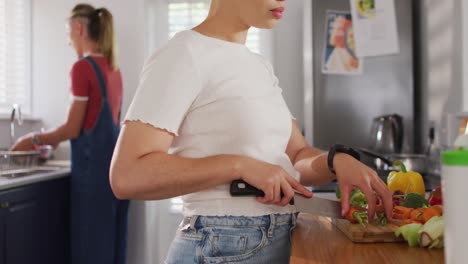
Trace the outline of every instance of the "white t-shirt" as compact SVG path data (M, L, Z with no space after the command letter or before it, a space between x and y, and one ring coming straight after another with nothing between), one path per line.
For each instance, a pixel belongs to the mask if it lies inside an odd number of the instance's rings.
M282 96L282 91L274 74L271 64L260 56L250 51L246 46L206 36L192 30L179 32L167 45L153 54L146 62L140 79L140 83L126 116L125 120L137 120L177 134L168 153L184 157L197 158L223 154L242 155L282 166L286 171L297 179L299 175L285 152L291 134L292 124L292 117ZM290 213L295 211L295 207L289 206L264 205L256 201L254 197L231 197L229 191L229 183L211 189L182 196L185 216L196 215L232 215L257 216L275 213Z

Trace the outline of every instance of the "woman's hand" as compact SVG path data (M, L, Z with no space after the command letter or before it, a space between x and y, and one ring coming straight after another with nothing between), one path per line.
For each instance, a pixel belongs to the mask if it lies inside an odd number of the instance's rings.
M383 181L377 174L376 172L351 156L343 153L335 154L334 161L334 167L342 195L341 194L342 208L342 215L346 215L350 207L349 198L351 191L355 188L359 188L364 194L368 202L368 213L369 223L374 217L377 198L374 191L382 198L384 205L387 218L391 218L393 205L391 192Z
M294 178L285 171L281 166L260 161L253 159L247 158L242 160L241 164L238 169L242 180L243 180L266 193L264 197L257 197L258 202L266 204L274 204L282 206L286 206L293 197L296 190L306 197L312 197L312 192L307 189Z
M32 139L33 133L30 133L26 135L21 137L20 137L10 149L12 151L25 151L34 150L34 146L32 143Z

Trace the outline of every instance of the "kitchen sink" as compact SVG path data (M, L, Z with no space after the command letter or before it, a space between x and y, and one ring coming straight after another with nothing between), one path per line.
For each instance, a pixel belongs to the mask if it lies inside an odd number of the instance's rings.
M15 169L2 171L0 172L0 176L5 178L12 179L23 177L32 176L45 173L56 171L62 168L58 167L44 166L35 166L37 167L21 168Z

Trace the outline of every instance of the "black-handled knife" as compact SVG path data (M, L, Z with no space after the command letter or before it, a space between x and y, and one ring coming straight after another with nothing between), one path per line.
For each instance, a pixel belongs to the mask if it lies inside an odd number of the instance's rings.
M242 180L235 180L231 182L230 188L230 192L231 196L254 196L261 197L265 196L264 192L261 190L249 184ZM294 198L290 200L289 204L294 205ZM283 196L283 194L280 195Z
M230 189L230 194L233 196L256 196L261 197L265 195L263 191L258 189L242 180L235 180L231 182Z
M298 211L307 213L335 218L342 218L341 211L341 202L317 197L307 198L296 192L293 199L291 199L290 204L295 206ZM258 189L242 180L233 180L230 185L230 194L233 196L264 196L264 192Z

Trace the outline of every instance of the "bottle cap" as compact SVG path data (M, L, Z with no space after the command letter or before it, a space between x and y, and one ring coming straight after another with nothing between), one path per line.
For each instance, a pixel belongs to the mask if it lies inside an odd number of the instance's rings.
M442 163L443 165L454 166L468 166L468 150L460 149L462 150L454 150L446 151L442 153Z

